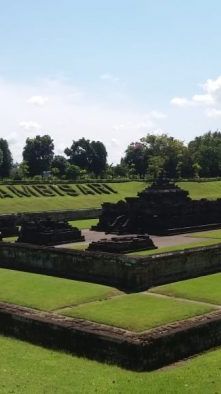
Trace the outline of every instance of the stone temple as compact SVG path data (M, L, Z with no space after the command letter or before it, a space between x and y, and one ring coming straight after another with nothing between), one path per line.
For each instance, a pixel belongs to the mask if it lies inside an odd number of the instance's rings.
M194 231L199 231L221 227L221 198L214 200L200 199L202 200L192 200L189 195L188 191L183 190L166 178L161 177L155 181L152 185L141 192L135 197L127 197L124 201L120 201L116 203L103 203L102 210L98 225L92 228L97 231L103 231L107 233L120 234L148 234L157 235L176 234Z
M49 219L41 220L35 220L22 223L17 242L25 243L29 243L39 245L56 245L75 242L84 241L85 239L81 232L78 228L73 227L66 221L57 221Z

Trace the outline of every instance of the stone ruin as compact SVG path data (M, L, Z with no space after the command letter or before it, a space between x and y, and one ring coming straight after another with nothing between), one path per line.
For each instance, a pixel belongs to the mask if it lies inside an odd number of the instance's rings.
M207 229L221 228L221 199L213 200L202 199L200 200L192 200L189 195L188 191L183 190L166 178L160 176L152 185L141 192L135 197L127 197L124 201L120 201L116 203L104 203L102 206L102 212L97 226L93 226L93 230L116 234L153 234L157 235L176 234L194 231L201 231Z
M17 242L28 243L39 245L55 245L83 241L86 239L82 236L81 231L77 228L73 227L66 221L57 221L49 219L44 220L39 220L25 221L21 226Z
M123 253L155 249L157 248L151 239L148 235L133 235L129 236L123 236L113 237L110 239L102 239L96 242L90 243L87 250L92 251L99 251L111 253Z
M6 237L17 236L19 231L19 226L18 228L17 223L15 215L1 215L0 220L0 233L2 238Z

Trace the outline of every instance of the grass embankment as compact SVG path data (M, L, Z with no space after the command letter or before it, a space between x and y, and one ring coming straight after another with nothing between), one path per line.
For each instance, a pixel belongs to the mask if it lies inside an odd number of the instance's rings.
M193 279L174 283L154 288L150 291L156 293L163 294L174 297L181 298L189 299L198 301L207 302L212 304L221 305L221 274L220 273L216 274Z
M108 195L104 194L98 195L85 195L81 194L74 197L70 196L42 197L17 197L0 199L0 213L25 212L42 211L57 210L72 209L95 208L100 207L103 202L116 202L127 197L136 196L138 192L144 189L148 185L144 182L126 182L124 183L112 183L108 185L118 192L117 194L112 194ZM190 192L190 196L195 199L205 198L214 199L221 197L221 181L215 181L213 182L180 182L179 186ZM4 185L0 187L4 190Z
M101 301L70 308L64 311L63 314L74 317L76 317L98 322L135 331L142 331L176 321L182 320L194 316L204 314L211 311L213 307L178 300L162 298L149 294L141 294L123 295L109 300Z
M30 273L23 272L4 269L0 269L0 301L12 303L24 306L48 311L64 307L70 305L77 305L85 302L89 302L102 299L116 295L121 293L119 291L111 287L90 283L71 280Z
M81 220L76 220L68 222L74 227L78 227L77 228L82 230L85 229L90 229L92 225L93 226L96 225L98 223L98 219L85 219Z
M0 199L0 213L29 212L39 211L62 210L72 209L75 210L89 208L96 208L101 207L102 202L116 202L127 197L136 196L139 191L143 190L147 183L141 182L127 182L123 183L112 183L108 185L118 193L113 193L108 195L106 194L86 195L80 194L77 196L69 196L39 197L20 197L8 198ZM4 190L4 185L0 187Z
M215 230L205 231L201 232L193 233L189 235L188 234L185 236L192 238L190 237L197 238L205 238L217 240L221 240L221 230L219 229Z
M162 369L157 371L140 373L124 370L118 367L100 363L58 352L49 350L10 338L0 337L1 358L0 379L0 392L3 394L13 393L18 394L38 394L42 393L53 394L67 394L78 393L91 394L95 393L122 394L126 393L131 394L149 393L154 394L193 394L197 393L210 394L220 393L221 381L220 364L221 366L221 350L219 349L212 351L175 365L171 368Z
M216 199L221 197L221 181L212 181L210 182L179 182L178 185L179 186L183 189L189 191L190 195L192 199L197 199L206 198L211 200L212 199Z

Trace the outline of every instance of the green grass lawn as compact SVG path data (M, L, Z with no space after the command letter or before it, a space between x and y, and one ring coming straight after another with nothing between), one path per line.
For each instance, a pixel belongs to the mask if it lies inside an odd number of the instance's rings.
M22 197L8 198L0 199L0 213L19 212L45 211L52 210L76 209L100 207L103 202L116 202L130 196L136 196L138 192L144 189L148 184L144 182L126 182L124 183L111 183L110 186L119 193L107 195L105 194L99 195L80 195L76 197L67 196L63 197ZM221 196L221 181L215 181L213 182L180 182L179 186L190 192L190 196L195 199L206 198L211 199L215 199ZM0 187L4 190L4 185Z
M171 367L152 372L146 372L140 373L124 370L118 367L100 363L93 361L46 349L13 339L4 337L0 337L1 358L0 375L0 390L1 394L7 394L11 393L18 394L41 394L45 393L50 394L101 394L105 393L110 394L211 394L219 394L221 385L221 375L220 371L221 359L221 349L211 351L177 364Z
M221 243L217 240L219 239L209 239L211 240L207 240L199 242L194 241L187 244L177 245L176 245L165 247L160 248L152 250L146 250L138 252L129 253L129 255L134 255L143 256L154 255L158 254L171 252L180 251L188 249L191 249L199 247L215 245ZM202 234L201 237L202 239Z
M219 274L215 274L197 278L178 282L170 284L157 287L150 291L171 296L178 297L200 301L202 301L214 304L221 305L221 273L217 273Z
M93 208L100 207L103 202L116 202L123 199L127 196L136 196L139 191L143 190L147 183L141 182L126 182L124 183L111 183L110 186L119 193L107 195L105 194L97 195L81 195L73 197L69 196L60 197L62 196L52 197L26 197L18 198L20 197L8 198L0 199L0 213L19 212L47 211L52 210L78 209L89 208ZM0 187L4 190L4 185Z
M98 223L98 219L85 219L83 220L78 220L70 221L69 223L74 227L76 227L80 229L90 229L92 225L93 226L96 225Z
M221 181L213 181L209 182L179 182L178 185L183 189L189 191L190 195L192 199L202 199L200 198L215 199L221 197Z
M0 301L7 302L48 311L70 305L75 305L83 303L106 298L120 293L120 292L111 287L90 283L71 280L30 273L23 272L4 269L0 269Z
M73 249L78 250L82 250L82 251L86 250L89 244L90 243L86 243L78 242L77 243L63 244L60 246L63 248Z
M199 232L188 235L187 236L191 238L191 237L198 238L221 239L221 229L216 229L218 230L213 230L209 231Z
M4 243L5 242L15 242L16 241L18 237L16 236L11 236L13 237L9 237L3 238Z
M66 309L62 313L69 316L81 318L135 331L142 331L176 321L185 319L194 316L203 314L211 311L214 308L192 303L172 299L162 298L149 294L141 294L123 295L109 300L101 301Z

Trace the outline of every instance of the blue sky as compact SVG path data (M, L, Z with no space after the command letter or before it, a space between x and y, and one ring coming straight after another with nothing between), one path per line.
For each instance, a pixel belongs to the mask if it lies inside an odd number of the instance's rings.
M110 162L117 162L130 142L137 140L149 132L164 132L187 141L204 132L221 128L221 53L220 48L221 26L220 21L221 5L219 1L200 1L196 0L183 2L174 0L136 1L65 0L61 1L0 0L1 9L0 20L0 105L1 121L0 136L8 138L15 158L19 160L25 139L36 134L50 133L54 139L57 153L62 153L63 149L73 140L82 136L102 140L107 146Z

